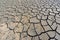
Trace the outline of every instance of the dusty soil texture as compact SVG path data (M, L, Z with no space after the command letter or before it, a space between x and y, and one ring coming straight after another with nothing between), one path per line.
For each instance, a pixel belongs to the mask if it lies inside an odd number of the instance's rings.
M0 0L0 40L60 40L60 0Z

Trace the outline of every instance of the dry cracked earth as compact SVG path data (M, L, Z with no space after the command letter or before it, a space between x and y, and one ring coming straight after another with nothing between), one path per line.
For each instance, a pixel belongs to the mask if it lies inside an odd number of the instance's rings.
M60 0L0 0L0 40L60 40Z

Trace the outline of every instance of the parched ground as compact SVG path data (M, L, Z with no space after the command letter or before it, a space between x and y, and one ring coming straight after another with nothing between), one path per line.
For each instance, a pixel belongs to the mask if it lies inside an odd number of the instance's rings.
M60 0L0 0L0 40L60 40Z

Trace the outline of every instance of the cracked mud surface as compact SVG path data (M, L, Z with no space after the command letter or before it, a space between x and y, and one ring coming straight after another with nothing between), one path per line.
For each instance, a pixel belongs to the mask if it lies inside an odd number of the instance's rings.
M60 1L58 0L0 0L0 40L60 40Z

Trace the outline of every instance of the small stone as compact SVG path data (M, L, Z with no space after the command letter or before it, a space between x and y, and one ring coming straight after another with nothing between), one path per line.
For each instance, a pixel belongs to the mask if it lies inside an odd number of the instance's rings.
M30 22L33 23L39 23L39 20L35 17L34 17L30 19Z

